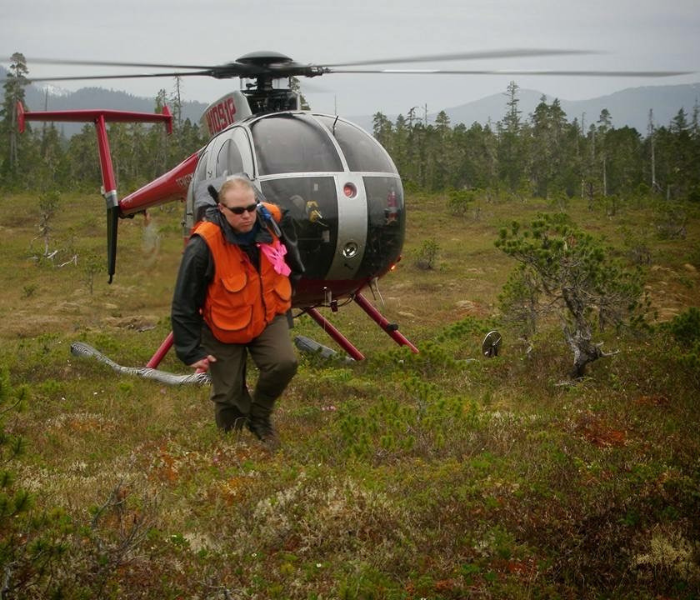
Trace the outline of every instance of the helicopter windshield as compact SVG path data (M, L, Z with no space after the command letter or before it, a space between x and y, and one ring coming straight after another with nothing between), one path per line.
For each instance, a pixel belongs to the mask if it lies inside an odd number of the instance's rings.
M284 115L283 117L263 118L253 123L251 127L260 176L290 173L319 172L337 172L343 170L342 162L330 138L321 126L313 119L304 115Z
M361 129L339 119L322 115L315 115L319 120L325 124L335 137L342 150L351 171L397 173L396 168L386 153L376 141Z

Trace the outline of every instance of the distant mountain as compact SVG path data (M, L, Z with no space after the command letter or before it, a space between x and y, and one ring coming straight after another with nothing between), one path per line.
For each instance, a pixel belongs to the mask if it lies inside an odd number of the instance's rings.
M686 84L688 85L654 86L631 88L608 95L581 101L571 101L560 99L560 104L570 122L577 118L581 122L583 115L585 128L598 121L601 111L606 108L611 114L613 127L620 128L626 126L633 127L646 136L650 109L653 109L654 125L659 126L667 126L682 107L690 120L696 104L700 104L700 84ZM462 123L469 127L475 122L485 125L489 121L494 124L502 119L507 111L507 100L506 93L489 96L460 106L444 109L449 118L452 126ZM543 92L520 88L518 95L519 102L518 106L523 120L528 119L542 99ZM349 119L372 132L372 116L361 116ZM427 115L429 122L434 122L437 113ZM548 105L554 100L554 96L546 96ZM399 115L387 115L393 122Z
M583 119L585 127L598 121L601 111L606 108L611 114L613 126L617 128L629 126L646 135L649 119L649 109L653 110L654 125L659 126L667 126L682 107L689 119L696 104L700 103L700 84L688 84L669 86L650 86L626 89L612 94L591 99L578 101L571 101L560 99L561 106L570 121ZM474 102L445 110L452 124L463 123L468 126L475 122L484 124L490 120L495 123L503 118L507 109L506 105L507 99L505 94L495 94ZM518 97L520 101L518 106L524 119L530 117L544 93L532 90L519 90ZM555 97L547 96L547 103L551 104Z
M571 121L576 118L580 119L584 112L586 124L597 122L601 111L605 108L611 113L613 127L619 128L628 125L646 136L649 120L649 109L653 110L654 126L668 126L682 107L689 120L696 105L700 104L700 84L688 84L686 85L660 86L650 86L627 89L610 95L583 101L560 101L563 109Z
M507 111L507 97L505 93L488 96L476 101L456 107L444 109L452 125L463 123L468 127L475 122L485 125L489 122L494 124L503 119ZM521 112L521 119L524 120L528 118L542 98L543 93L535 90L519 89L517 94L518 108Z

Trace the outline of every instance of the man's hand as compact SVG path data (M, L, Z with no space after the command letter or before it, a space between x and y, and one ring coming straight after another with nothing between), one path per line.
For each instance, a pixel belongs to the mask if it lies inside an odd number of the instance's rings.
M198 372L208 372L210 363L218 361L213 355L208 355L207 357L189 365L190 367L195 369L197 373Z

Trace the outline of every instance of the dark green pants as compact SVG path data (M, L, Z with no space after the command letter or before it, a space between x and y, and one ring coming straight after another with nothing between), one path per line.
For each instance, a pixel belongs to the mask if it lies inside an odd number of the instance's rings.
M248 417L270 416L276 401L296 373L298 363L289 334L289 326L286 316L278 315L259 336L247 344L225 344L215 339L207 327L203 328L202 343L207 352L216 357L217 361L210 364L210 372L212 383L211 399L215 406L215 418L218 427L226 431L241 427ZM248 353L259 371L258 380L251 396L246 381L246 369Z

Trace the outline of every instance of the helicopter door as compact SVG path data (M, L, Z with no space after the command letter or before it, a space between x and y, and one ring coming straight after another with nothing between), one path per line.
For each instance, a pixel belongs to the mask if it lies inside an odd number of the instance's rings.
M185 232L189 231L198 220L202 218L202 208L195 210L196 199L195 194L198 185L203 182L233 174L244 173L250 177L253 172L253 163L248 133L244 128L234 127L226 130L212 140L206 148L201 151L197 166L188 190L184 222Z
M305 277L309 279L321 280L326 278L332 264L338 237L338 209L336 183L332 176L315 176L310 175L301 177L287 177L279 179L261 180L261 190L269 201L287 209L294 222L298 247L306 270Z
M379 176L372 174L366 174L362 177L367 198L368 217L367 240L362 262L356 277L361 278L384 275L400 257L405 235L405 217L403 191L401 180L396 176Z
M256 155L256 162L261 189L267 199L288 210L294 222L300 254L306 269L305 278L312 280L323 280L329 277L337 249L339 232L339 195L336 175L345 171L337 148L325 128L307 114L283 113L262 116L250 124ZM345 269L342 276L349 279L353 276ZM354 261L361 260L358 254Z
M211 142L207 152L207 179L235 174L244 173L252 179L253 165L251 147L246 130L240 127L234 127L226 130Z
M199 154L197 166L189 185L185 206L185 212L183 224L183 232L185 237L188 237L190 231L198 219L195 216L195 191L197 183L206 179L207 163L206 150L202 149Z

